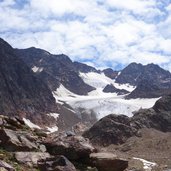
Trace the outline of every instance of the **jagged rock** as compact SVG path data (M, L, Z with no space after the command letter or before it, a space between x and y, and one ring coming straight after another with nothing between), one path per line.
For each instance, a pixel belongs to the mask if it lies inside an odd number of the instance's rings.
M76 168L74 166L66 157L62 156L56 156L54 157L48 158L44 160L39 160L38 162L38 166L40 170L41 171L76 171Z
M132 137L130 136L136 135L137 131L138 130L131 126L130 118L126 116L122 115L112 115L112 114L103 118L97 122L87 131L83 134L83 136L89 138L92 143L94 144L106 146L110 144L117 144L125 142L127 138Z
M91 165L92 166L97 167L98 171L121 171L125 170L128 166L128 161L123 159L119 159L117 156L112 153L103 152L101 153L94 153L90 154L90 160L89 158Z
M5 162L1 160L0 161L0 171L15 171L15 170L12 166Z
M117 93L118 95L122 95L130 93L126 90L122 89L118 89L115 87L113 86L115 85L109 84L108 85L107 84L103 90L103 92L110 93Z
M27 139L26 135L27 134L21 131L22 132L20 132L7 129L0 129L0 136L1 134L0 139L1 143L0 144L1 146L9 151L30 151L38 149L36 144Z
M51 156L50 155L49 153L35 152L15 152L15 155L14 153L15 158L20 164L24 164L29 166L30 167L36 167L37 165L38 160L45 159Z
M61 137L55 138L51 140L47 140L45 143L47 150L50 154L55 155L64 155L70 160L78 160L84 158L88 158L89 154L90 154L95 151L96 151L94 147L89 143L89 141L81 136L64 136L66 137Z
M98 72L95 68L86 64L78 62L73 62L74 66L75 67L77 71L85 73L92 72Z
M167 95L169 96L165 96L159 99L155 104L153 108L156 112L169 111L171 111L171 95Z
M108 77L112 79L115 79L118 75L119 72L118 71L114 71L110 68L106 68L108 69L104 69L102 72Z

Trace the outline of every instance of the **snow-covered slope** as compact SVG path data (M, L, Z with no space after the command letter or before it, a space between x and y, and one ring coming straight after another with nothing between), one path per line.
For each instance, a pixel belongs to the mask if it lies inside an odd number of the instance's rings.
M134 87L128 84L119 84L114 81L116 80L113 80L108 77L103 74L105 73L98 74L100 73L90 72L88 73L80 73L80 77L84 80L85 83L92 86L92 87L99 88L104 88L106 85L111 84L115 86L116 88L120 89L124 89L130 92L134 90L137 87Z
M92 72L89 73L80 73L80 77L84 80L85 83L90 85L96 88L96 90L94 90L87 95L88 96L83 96L77 95L73 93L68 90L62 85L54 92L53 93L54 97L56 98L57 102L61 102L66 103L72 107L79 116L82 113L88 113L92 114L92 113L96 115L97 119L99 119L107 115L112 113L117 114L124 114L128 116L133 116L132 112L135 111L139 110L141 108L148 108L152 107L158 98L148 99L124 99L124 95L119 96L115 93L107 93L103 92L103 88L107 85L109 84L113 84L116 88L120 89L124 89L131 92L136 88L128 84L118 84L114 82L116 81L109 78L102 73L101 74Z

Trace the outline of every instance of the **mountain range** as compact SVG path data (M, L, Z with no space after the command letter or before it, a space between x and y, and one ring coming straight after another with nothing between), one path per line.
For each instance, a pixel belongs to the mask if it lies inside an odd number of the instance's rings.
M63 54L59 55L52 54L44 50L33 47L26 49L16 49L12 47L4 40L0 38L0 130L1 134L0 139L0 168L13 171L18 170L26 170L26 168L31 171L39 169L42 171L54 170L83 171L90 171L94 170L105 171L157 171L169 171L170 166L171 122L171 73L155 64L141 65L143 64L132 63L123 69L118 71L111 68L100 70L79 62L74 62L67 56ZM11 163L12 167L6 163Z
M44 50L33 47L26 49L15 49L2 39L0 39L0 80L1 78L0 89L1 94L0 97L1 103L0 112L5 115L16 115L22 118L28 119L27 121L32 122L40 126L43 125L49 128L48 124L57 128L56 123L61 129L69 127L81 121L91 121L93 122L111 113L124 114L131 116L132 112L145 107L145 108L152 107L157 99L164 95L167 95L171 93L171 73L154 64L142 65L143 64L132 63L120 71L116 71L110 68L103 70L99 70L95 68L79 62L74 62L67 56L63 54L59 55L54 55Z

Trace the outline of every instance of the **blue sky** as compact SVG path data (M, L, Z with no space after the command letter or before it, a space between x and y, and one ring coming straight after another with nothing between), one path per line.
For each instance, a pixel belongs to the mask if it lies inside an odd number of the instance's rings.
M92 0L10 0L0 0L0 21L1 25L0 30L0 36L10 43L13 47L20 48L27 48L33 46L44 49L52 53L57 54L63 53L69 56L72 60L84 62L90 65L102 68L111 67L115 69L119 69L131 62L135 62L145 64L154 62L171 71L171 0Z

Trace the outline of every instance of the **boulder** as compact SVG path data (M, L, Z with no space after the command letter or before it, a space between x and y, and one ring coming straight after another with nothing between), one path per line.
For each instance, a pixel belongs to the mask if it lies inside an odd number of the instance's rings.
M52 157L45 159L39 160L38 162L38 166L40 170L41 171L76 171L76 168L74 166L66 157L62 156L54 156L56 157Z
M63 136L50 140L46 141L45 145L47 149L48 152L53 155L64 155L70 160L78 160L84 158L84 159L89 157L89 153L90 154L95 151L96 151L94 147L89 143L89 141L81 136L66 136L62 137Z
M94 153L90 154L90 165L95 167L99 170L97 171L124 171L128 166L128 161L123 159L118 158L117 156L112 153L102 152L100 153Z
M19 163L27 165L31 167L36 167L37 165L37 161L43 159L45 159L51 156L50 155L49 153L35 152L16 152L14 155L15 158Z
M12 166L5 162L1 160L0 161L0 171L15 171L15 170Z
M0 145L4 148L9 151L30 151L35 150L37 149L37 145L33 142L32 142L28 139L27 138L27 133L20 131L15 131L8 129L0 129Z

